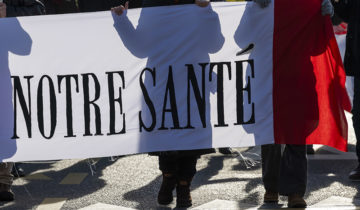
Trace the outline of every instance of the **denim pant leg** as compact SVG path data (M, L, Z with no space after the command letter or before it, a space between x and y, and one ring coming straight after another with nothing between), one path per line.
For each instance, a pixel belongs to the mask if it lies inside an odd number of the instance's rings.
M281 161L280 174L279 189L279 193L282 195L288 196L292 194L297 194L301 196L304 196L306 190L307 180L307 164L306 149L306 145L286 145L283 154Z
M355 133L356 139L356 153L358 158L359 164L360 162L360 141L359 143L360 137L360 77L354 77L354 90L353 103L352 112L353 116L352 117L353 125Z
M11 172L13 165L13 163L11 162L7 162L3 163L0 163L0 183L10 185L12 185L13 179L13 174L12 176Z
M262 168L262 178L264 185L266 191L275 192L279 192L278 187L279 175L280 171L281 155L281 145L271 144L267 145L263 145L261 146Z

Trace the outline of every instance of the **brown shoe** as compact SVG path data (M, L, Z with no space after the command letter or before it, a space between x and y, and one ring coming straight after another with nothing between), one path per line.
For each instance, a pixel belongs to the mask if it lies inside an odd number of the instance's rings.
M293 195L288 196L288 207L291 208L306 208L307 205L305 201L302 196L301 196L297 194L293 194Z
M276 192L274 192L266 191L264 195L264 203L277 203L279 199L279 194Z
M170 204L173 200L173 190L175 189L176 183L176 177L172 174L163 174L163 179L158 195L158 203L162 205L166 205Z
M177 197L177 203L176 207L179 208L186 208L192 206L192 200L190 192L190 182L186 181L179 181L176 187Z
M0 183L0 201L13 201L15 196L13 192L12 192L10 188L12 187L9 185Z

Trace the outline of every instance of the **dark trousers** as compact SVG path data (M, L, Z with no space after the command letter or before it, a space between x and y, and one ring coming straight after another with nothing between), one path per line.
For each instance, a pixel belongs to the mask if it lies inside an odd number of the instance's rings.
M196 1L194 0L143 0L143 7L147 7L162 6L176 5L185 4L192 4Z
M196 166L197 160L199 156L198 155L192 156L170 155L160 155L159 158L159 167L162 172L162 173L169 174L174 174L179 179L177 180L191 181L194 176L196 172Z
M356 152L358 159L360 165L360 141L359 143L360 135L360 77L354 77L354 90L353 103L352 112L353 116L352 117L353 125L355 133L356 139Z
M54 2L56 1L46 0L48 1L44 1L45 6L47 15L48 14L59 14L74 13L78 12L78 8L77 8L75 0L66 1L62 1L59 3Z
M271 144L273 145L264 145L261 147L262 163L262 169L263 181L266 191L277 192L281 195L288 196L293 194L297 194L301 196L304 196L306 190L307 180L307 166L306 149L306 145L283 145L284 149L282 153L282 145Z

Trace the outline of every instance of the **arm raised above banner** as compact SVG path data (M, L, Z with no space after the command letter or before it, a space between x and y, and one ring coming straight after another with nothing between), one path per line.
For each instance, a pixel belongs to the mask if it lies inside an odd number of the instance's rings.
M114 22L114 27L116 30L123 43L130 52L135 56L139 58L143 58L147 57L148 54L146 50L147 48L143 46L146 46L147 41L141 37L142 32L139 32L139 29L134 27L134 26L127 16L128 4L130 3L126 2L124 6L118 6L111 9ZM141 19L141 14L140 17Z
M125 4L125 6L121 5L116 7L111 8L111 11L114 13L118 15L122 15L129 7L129 3L128 0Z

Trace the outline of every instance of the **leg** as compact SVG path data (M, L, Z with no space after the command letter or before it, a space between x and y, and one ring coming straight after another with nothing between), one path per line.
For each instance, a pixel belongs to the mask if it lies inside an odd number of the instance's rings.
M0 201L10 201L14 200L14 195L10 189L13 181L13 175L11 174L12 166L13 168L13 163L0 163Z
M356 139L356 152L358 159L359 167L354 170L350 173L349 178L353 180L360 180L360 132L360 77L354 77L354 94L353 101L352 114L353 114L352 118Z
M177 156L173 155L160 155L159 158L159 167L162 172L162 182L158 195L158 203L163 205L167 205L171 203L173 200L173 193L172 193L175 188L177 180L176 178L177 170Z
M178 169L177 163L177 159L178 159L177 155L160 155L159 158L159 168L163 174L176 174Z
M0 163L0 182L1 184L12 185L13 179L13 174L12 176L11 172L13 165L13 163L12 162L9 162L5 163Z
M278 184L280 168L281 154L281 145L272 144L270 145L263 145L261 146L262 168L262 177L264 185L266 191L274 192L278 192Z
M196 173L196 166L199 156L195 155L193 156L187 156L179 158L178 165L179 168L178 175L179 180L188 181L192 182L191 181L192 179Z
M306 145L286 145L284 150L282 159L281 164L280 175L280 179L282 180L279 184L279 194L288 196L288 207L306 207L306 203L303 198L306 190L307 180L307 164L306 149Z
M297 194L301 196L304 196L306 190L307 180L307 166L306 149L306 145L286 145L281 162L280 176L282 181L279 184L279 191L281 195L287 196L293 194Z
M177 207L180 208L188 207L192 206L192 200L190 192L190 188L191 182L193 178L196 173L196 164L199 157L199 156L195 155L193 156L186 156L179 158L178 165L179 167L177 185L176 189L177 195Z

